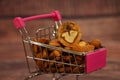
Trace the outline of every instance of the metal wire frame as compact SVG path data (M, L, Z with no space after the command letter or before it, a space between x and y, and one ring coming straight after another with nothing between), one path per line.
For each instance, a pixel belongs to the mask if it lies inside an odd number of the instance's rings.
M70 57L70 54L74 55L74 59L75 57L75 55L85 56L85 53L80 53L75 51L63 49L64 48L60 48L46 44L41 43L33 41L32 40L32 39L29 35L25 27L23 29L19 29L20 33L22 37L22 40L25 53L26 60L27 62L28 70L31 75L24 79L26 80L30 79L36 76L41 75L45 73L44 69L43 68L43 72L40 72L36 63L36 60L41 60L42 62L45 61L50 62L54 62L56 64L58 63L63 64L64 70L65 68L64 64L65 65L69 65L71 68L71 72L73 73L72 68L71 66L84 67L84 68L85 69L85 65L83 66L78 65L76 61L76 60L75 58L75 63L77 64L72 64L70 59L68 64L67 62L66 64L63 60L63 59L62 57L62 62L60 62L53 60L38 58L36 58L34 53L32 45L33 45L33 44L38 46L41 47L45 47L47 49L49 48L57 50L68 53ZM61 25L61 21L57 22L55 22L55 26L43 28L36 29L38 30L35 32L36 36L36 38L42 38L46 36L50 39L52 39L56 38L57 36L57 30L59 25ZM31 71L29 61L28 59L33 59L35 63L36 69L35 71ZM53 73L53 78L51 79L55 80L59 80L62 76L68 75L68 74L65 70L64 73L58 73L61 75L57 78L55 77L55 73ZM29 47L32 53L32 56L29 56L26 50L27 50L25 45L28 44L29 44ZM42 30L44 34L40 35L39 35L41 32ZM74 74L77 75L81 75L81 73L79 70L79 74ZM50 30L50 29L52 28L53 29L52 34ZM78 80L78 76L76 76L76 80ZM57 66L56 68L57 72L58 72ZM48 32L49 33L46 33L46 29ZM51 70L50 73L52 73ZM84 70L84 72L86 71ZM52 35L52 38L51 37ZM50 69L50 66L49 67Z

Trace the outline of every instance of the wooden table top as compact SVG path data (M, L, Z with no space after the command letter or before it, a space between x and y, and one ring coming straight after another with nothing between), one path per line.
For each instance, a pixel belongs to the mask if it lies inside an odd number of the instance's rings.
M99 38L100 39L107 49L107 63L106 67L100 70L90 73L91 74L83 75L79 76L79 80L120 80L120 27L120 17L109 17L105 18L101 18L85 19L74 19L71 21L75 21L79 23L81 27L83 34L83 36L82 36L84 40L91 40L95 38ZM0 22L1 27L0 30L0 80L22 80L27 76L29 75L27 68L24 54L20 36L16 29L14 27L12 21L12 19L6 19L1 21ZM52 75L46 74L44 75L39 76L35 78L33 79L35 80L48 80L52 78ZM70 75L62 78L59 80L67 80L72 79L70 80L75 80L75 76L74 75ZM64 21L66 21L65 19Z

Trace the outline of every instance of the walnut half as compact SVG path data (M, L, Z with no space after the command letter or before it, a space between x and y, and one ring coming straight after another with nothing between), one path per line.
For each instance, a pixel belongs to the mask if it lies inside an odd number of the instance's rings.
M63 36L65 40L70 43L73 43L75 39L77 36L78 32L76 31L70 30L69 32L65 32L62 34L62 38Z
M66 22L62 24L58 29L58 39L62 45L69 47L70 47L74 44L77 43L78 44L81 38L81 34L82 36L80 29L80 27L77 23L73 22Z

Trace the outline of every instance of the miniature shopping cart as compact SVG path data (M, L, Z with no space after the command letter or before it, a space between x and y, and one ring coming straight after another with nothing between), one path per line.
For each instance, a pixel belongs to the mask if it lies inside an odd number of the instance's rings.
M49 38L49 40L52 40L57 38L57 33L58 27L62 24L61 19L62 19L60 13L57 11L53 11L53 12L49 14L45 14L28 17L26 18L16 17L14 20L15 27L18 29L21 35L26 58L28 69L30 74L31 75L24 79L27 80L33 78L36 76L44 74L53 74L53 80L57 80L61 78L61 77L69 74L73 74L77 76L76 79L77 80L78 80L78 75L87 74L93 71L103 68L106 64L106 49L103 47L92 52L86 52L88 53L83 52L83 53L66 49L64 49L60 47L53 46L48 44L42 43L34 40L34 38L39 39L45 38ZM39 27L35 30L30 30L35 32L29 32L29 29L26 28L30 27L26 25L27 23L27 22L40 19L42 18L49 18L53 19L53 22L54 24L50 26L44 27L36 26ZM38 47L39 48L43 48L46 50L47 54L47 58L39 57L41 58L36 57L33 48L34 45ZM54 56L53 59L51 59L49 58L49 54L50 50L57 50L61 52L60 59L62 60L58 61ZM72 56L72 59L70 59L66 62L65 62L63 57L66 56L66 55L70 57ZM41 66L38 66L38 64L36 64L36 61L40 61L41 62ZM80 58L80 61L77 61L78 58ZM33 36L31 36L31 33L35 35ZM46 63L47 65L46 69L45 67L44 69ZM61 67L57 66L59 65L63 65ZM56 77L56 74L60 76L58 77ZM53 63L53 66L51 66L51 63ZM73 59L74 63L72 61ZM32 69L31 67L32 65Z

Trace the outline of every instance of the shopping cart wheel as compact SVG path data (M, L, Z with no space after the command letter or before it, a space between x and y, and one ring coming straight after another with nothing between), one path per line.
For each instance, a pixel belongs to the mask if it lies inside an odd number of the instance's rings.
M55 74L53 74L52 80L57 80L55 76Z
M60 80L58 79L63 78L61 77L65 75L59 75L59 77L56 77L56 74L53 74L52 80Z
M56 80L56 78L51 79L54 80Z
M52 80L59 80L60 78L53 77Z
M36 76L41 75L39 73L35 73L35 74L29 76L24 79L24 80L28 80Z

